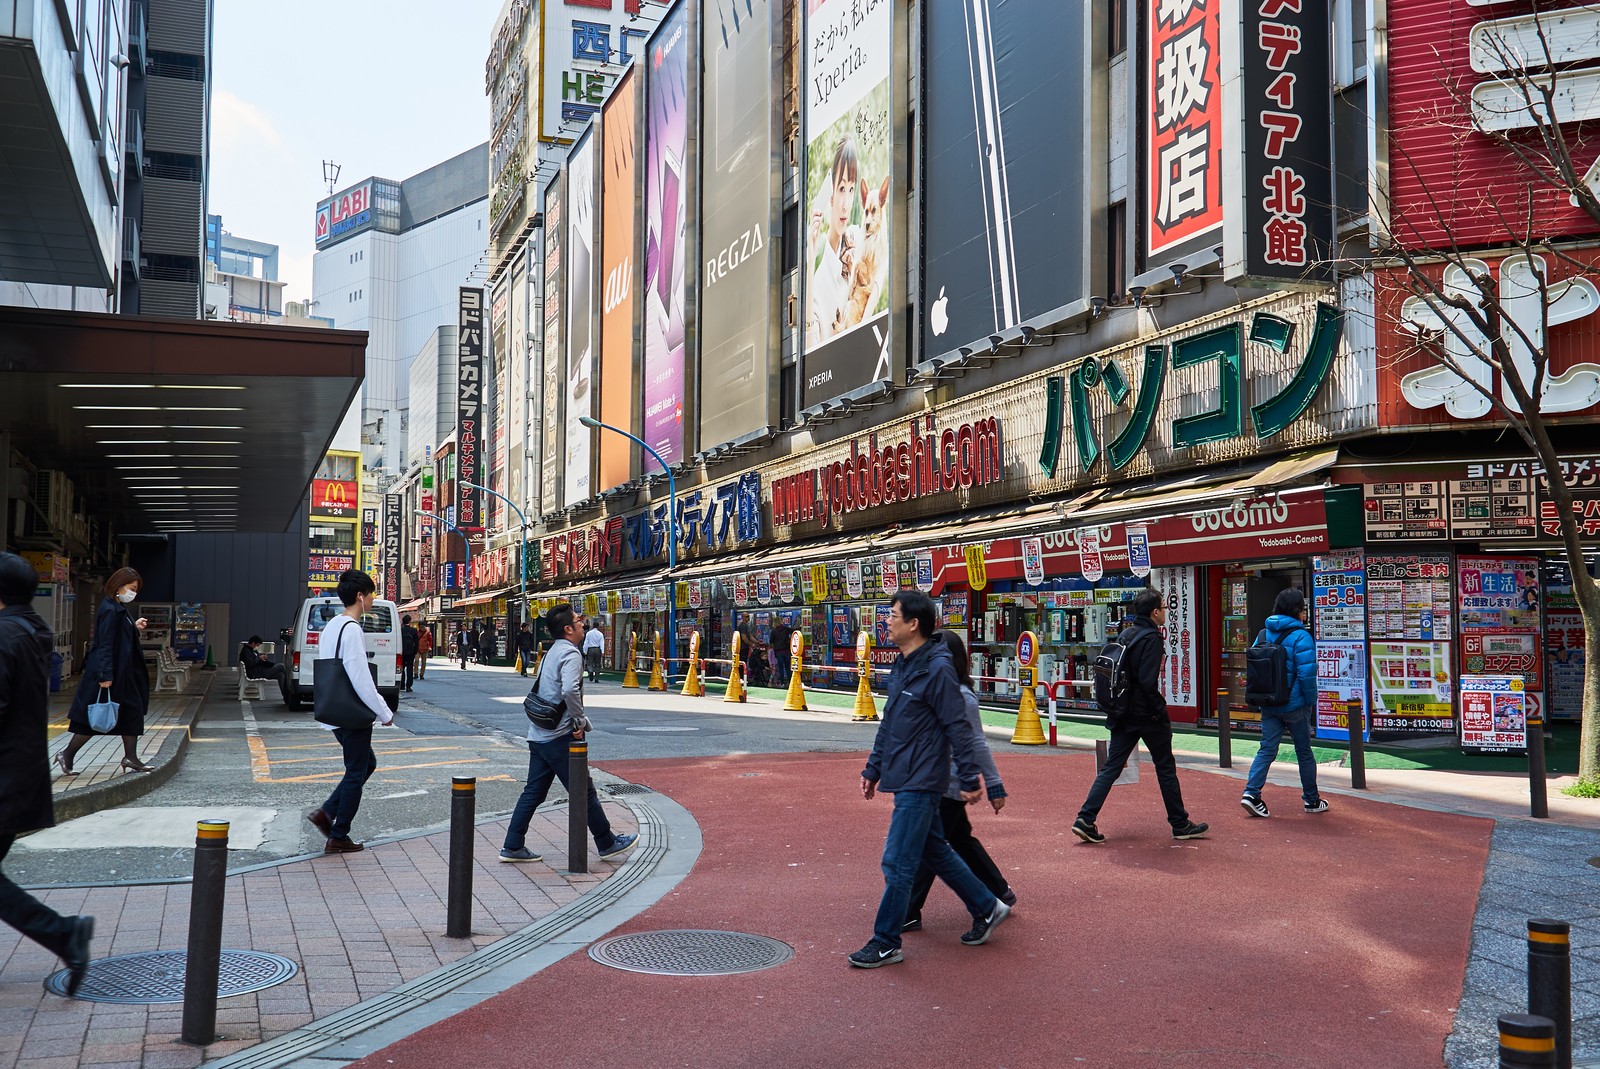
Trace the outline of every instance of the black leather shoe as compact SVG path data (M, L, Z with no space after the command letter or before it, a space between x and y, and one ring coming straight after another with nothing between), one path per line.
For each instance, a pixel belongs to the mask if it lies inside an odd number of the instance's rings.
M365 848L363 844L350 839L340 839L330 838L325 845L324 854L336 854L363 851Z
M94 917L85 915L75 917L74 928L69 940L64 959L69 971L66 989L67 995L75 997L83 981L90 963L89 951L94 929Z
M306 819L311 823L326 837L331 837L332 820L321 808L310 810Z

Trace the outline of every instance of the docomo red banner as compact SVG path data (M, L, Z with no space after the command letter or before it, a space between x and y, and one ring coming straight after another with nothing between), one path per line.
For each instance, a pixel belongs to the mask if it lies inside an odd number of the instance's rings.
M1148 530L1150 562L1157 568L1301 557L1323 552L1329 548L1325 504L1320 492L1284 498L1258 500L1134 526ZM1127 525L1120 522L1089 528L1048 531L1038 536L1043 552L1044 575L1088 577L1098 557L1100 575L1130 572ZM987 544L985 559L989 581L1025 579L1024 538L1001 538ZM934 547L934 595L941 594L949 586L966 586L966 564L961 545Z
M1594 225L1560 185L1535 176L1527 164L1474 123L1472 101L1477 98L1487 120L1542 161L1539 136L1519 94L1542 91L1505 74L1505 53L1521 51L1542 61L1544 47L1560 52L1564 40L1592 47L1597 19L1592 9L1560 4L1486 5L1477 0L1410 0L1388 6L1387 38L1390 232L1396 242L1414 247L1468 248L1510 240L1525 232L1544 240L1592 234ZM1582 175L1596 159L1597 143L1574 122L1563 128L1576 173ZM1562 72L1556 96L1581 95L1575 70Z
M775 480L772 485L774 524L789 525L816 520L827 526L839 516L938 493L999 483L1005 476L1001 424L993 417L937 431L931 414L921 420L911 420L907 441L881 447L876 433L851 441L848 458Z

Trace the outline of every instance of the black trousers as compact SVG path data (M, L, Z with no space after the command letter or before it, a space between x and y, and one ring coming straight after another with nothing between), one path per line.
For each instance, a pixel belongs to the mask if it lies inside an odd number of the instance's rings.
M1080 818L1093 824L1114 782L1123 770L1137 743L1143 742L1151 758L1170 824L1175 829L1187 824L1189 817L1183 802L1171 745L1172 730L1169 722L1120 726L1112 730L1105 764L1098 774L1079 813Z
M343 840L350 838L350 828L361 803L365 784L375 772L377 763L372 743L373 727L335 729L333 735L341 746L345 773L321 808L331 822L330 838Z
M403 656L400 686L406 691L412 690L415 674L417 654L411 654Z
M47 907L0 873L0 920L27 937L59 956L64 956L74 928L75 917L64 917ZM15 840L15 835L0 835L0 862L4 859Z
M966 805L960 801L946 797L940 800L940 814L945 837L952 848L986 887L998 897L1009 888L1009 884L980 841L974 836ZM923 862L913 882L907 913L907 919L919 916L936 877L932 868Z
M270 665L263 665L256 669L255 674L247 677L253 679L271 679L276 681L281 693L287 702L288 696L288 671L286 665L274 663Z

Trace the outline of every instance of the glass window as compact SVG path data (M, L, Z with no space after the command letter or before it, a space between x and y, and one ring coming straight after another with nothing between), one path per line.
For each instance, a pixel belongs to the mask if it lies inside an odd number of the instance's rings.
M324 602L315 604L311 607L307 623L308 632L319 633L345 611L338 602ZM393 613L389 606L375 605L371 612L363 614L361 621L362 631L368 633L389 633L395 629Z

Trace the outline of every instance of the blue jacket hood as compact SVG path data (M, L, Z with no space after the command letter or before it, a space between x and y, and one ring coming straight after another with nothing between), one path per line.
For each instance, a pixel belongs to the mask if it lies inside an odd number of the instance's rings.
M1265 628L1270 632L1274 632L1278 635L1297 627L1302 628L1307 626L1296 617L1283 614L1272 614L1265 622Z

